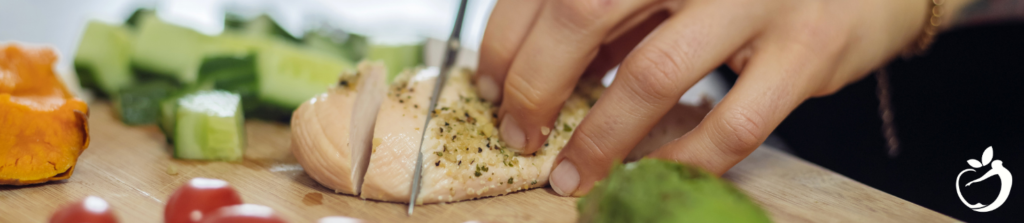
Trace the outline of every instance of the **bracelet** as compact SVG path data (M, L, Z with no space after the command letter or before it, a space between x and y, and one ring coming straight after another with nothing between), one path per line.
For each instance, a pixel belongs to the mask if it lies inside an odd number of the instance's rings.
M942 10L942 6L946 0L930 0L931 6L928 14L928 18L922 32L916 39L914 43L903 52L903 58L909 58L914 56L923 55L929 47L934 41L936 35L941 24Z

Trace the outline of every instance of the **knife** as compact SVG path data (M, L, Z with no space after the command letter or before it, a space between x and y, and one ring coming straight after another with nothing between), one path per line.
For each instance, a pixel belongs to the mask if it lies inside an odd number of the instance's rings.
M440 72L437 78L433 89L428 108L428 113L426 117L421 138L421 143L417 152L417 160L415 164L413 177L411 183L411 187L408 210L408 215L412 215L420 189L422 170L423 157L422 148L426 135L428 126L432 118L432 114L437 104L442 89L446 81L451 68L454 64L455 60L460 48L460 39L461 29L467 3L468 0L462 0L460 4L454 26L451 34L446 44L446 48L444 60L441 66Z

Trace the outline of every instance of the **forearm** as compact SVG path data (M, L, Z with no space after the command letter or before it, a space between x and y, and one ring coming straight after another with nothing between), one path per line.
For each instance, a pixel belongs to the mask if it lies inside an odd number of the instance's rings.
M944 0L947 1L943 4L941 24L942 30L954 29L961 27L987 24L996 22L1013 21L1024 21L1024 0Z

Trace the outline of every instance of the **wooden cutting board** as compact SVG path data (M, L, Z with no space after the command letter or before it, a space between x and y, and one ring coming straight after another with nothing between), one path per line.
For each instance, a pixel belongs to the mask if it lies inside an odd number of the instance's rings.
M101 196L109 202L122 222L163 222L164 203L173 191L192 177L220 178L228 181L240 192L244 202L269 206L293 223L314 222L321 217L338 215L360 218L377 222L463 222L471 219L489 222L571 222L576 220L575 198L558 197L550 188L541 188L497 197L461 202L419 206L413 216L405 216L406 205L402 204L364 200L352 196L337 194L313 181L303 170L289 151L290 133L287 124L250 120L246 123L248 146L244 161L237 163L184 161L172 159L169 146L157 127L129 127L118 121L107 103L93 104L90 120L92 143L80 158L74 175L66 181L21 187L0 186L0 222L45 222L59 206L92 195ZM952 222L956 220L872 188L772 148L762 147L723 176L737 185L766 209L776 222Z

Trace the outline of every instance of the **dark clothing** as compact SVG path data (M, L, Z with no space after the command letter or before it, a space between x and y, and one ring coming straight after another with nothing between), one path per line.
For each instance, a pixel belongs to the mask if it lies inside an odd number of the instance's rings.
M876 95L876 79L873 75L848 86L834 95L808 100L796 109L775 131L798 156L885 192L961 220L973 222L1024 222L1024 23L1017 22L962 28L941 34L926 55L908 60L898 59L887 66L890 78L892 108L900 152L896 157L890 159L881 130L882 124L878 110L879 101ZM954 186L958 173L969 168L968 159L982 160L982 153L990 145L994 150L994 160L1002 160L1003 164L1017 179L1006 202L994 211L984 213L976 212L962 203ZM995 176L965 188L966 183L980 177L992 167L984 166L965 174L956 185L961 188L964 199L971 203L991 204L996 198L1001 186L1000 178Z

